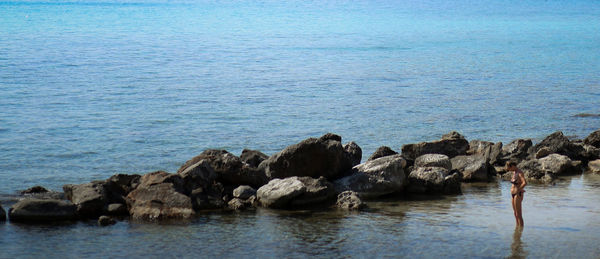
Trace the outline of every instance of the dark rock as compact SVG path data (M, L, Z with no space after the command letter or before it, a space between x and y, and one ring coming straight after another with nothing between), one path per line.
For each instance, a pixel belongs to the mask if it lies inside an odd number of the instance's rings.
M233 190L233 197L245 200L251 197L256 195L256 191L255 189L251 187L246 185L243 185Z
M545 138L544 140L537 144L533 148L533 153L535 154L542 149L545 148L547 153L554 153L564 155L574 160L581 160L587 162L586 153L583 145L579 145L574 143L570 141L568 137L564 136L562 132L558 131L553 133Z
M595 146L584 144L583 143L583 147L585 151L585 157L587 161L591 161L595 160L600 159L600 148L595 147Z
M98 225L101 226L107 226L116 224L116 220L108 216L102 215L104 216L100 216L98 220Z
M61 221L73 220L77 219L76 206L70 202L61 200L39 199L26 198L19 201L12 206L9 210L9 216L10 220L15 222L34 223Z
M483 156L494 144L494 143L486 141L477 140L473 140L469 142L469 148L467 151L467 155L481 155Z
M150 220L177 219L190 219L195 213L192 204L191 198L178 191L174 183L170 182L147 184L158 178L157 175L148 178L146 183L143 175L139 187L128 194L127 198L129 213L133 219Z
M120 203L125 204L125 198L130 192L136 188L139 183L141 176L136 174L131 175L127 174L116 174L106 179L104 186L108 201L108 203Z
M360 163L362 159L362 149L354 142L350 142L346 144L343 147L346 153L349 157L352 166L357 166L355 165L361 164Z
M259 151L255 150L244 149L241 154L240 159L244 162L248 164L253 167L258 167L261 162L269 158L269 156Z
M490 165L500 165L504 166L505 161L501 160L503 144L500 142L496 142L493 146L489 148L489 154L485 152L484 156Z
M316 179L309 177L299 177L296 176L283 179L273 179L268 184L261 187L257 192L257 197L260 204L265 207L274 208L283 208L293 206L303 206L311 204L317 204L325 202L332 198L335 194L333 186L323 177Z
M446 170L451 170L452 168L452 164L448 156L440 154L426 154L416 158L414 165L414 167L440 167L448 169Z
M219 209L224 208L227 204L225 199L226 193L225 188L220 182L215 182L209 186L205 188L198 188L193 190L190 196L192 200L192 204L195 211L210 210Z
M448 169L438 167L417 167L409 174L408 181L407 192L412 193L421 193L436 194L449 193L447 194L456 193L460 193L460 176L457 174L450 174Z
M541 163L536 159L532 160L527 160L522 162L518 164L518 168L522 170L525 178L529 181L548 183L552 182L556 177L554 174L546 172L542 167ZM501 176L503 180L510 180L513 174L509 172Z
M393 150L389 147L385 146L381 146L368 158L367 162L370 161L383 157L390 156L398 154L397 152Z
M144 175L139 179L139 183L136 189L145 188L155 185L164 184L166 183L171 184L174 189L179 192L184 192L184 183L181 175L177 174L173 174L163 171L157 171L155 172L148 173Z
M425 154L443 154L451 158L460 155L465 155L469 147L468 141L461 135L454 131L443 136L441 140L430 142L423 142L415 144L407 144L402 146L402 154L406 159L410 160L414 160L418 157Z
M294 176L302 176L317 177L322 176L328 179L336 179L341 177L352 168L352 162L337 137L329 136L320 137L320 139L310 138L303 141L297 144L289 146L280 152L272 156L260 164L259 169L263 169L268 179L283 178Z
M6 213L4 209L2 207L0 203L0 222L5 221L6 219Z
M228 206L230 209L237 210L243 210L249 207L250 207L250 203L245 200L238 198L233 198L228 202Z
M397 154L392 156L387 156L372 160L354 167L351 175L342 178L335 181L334 184L337 192L350 191L358 192L362 198L372 198L384 195L403 191L406 184L406 175L404 170L406 166L407 162L402 156Z
M541 147L535 154L535 158L538 159L542 158L549 155L553 153L553 152L550 148L546 147Z
M366 204L362 202L362 201L357 193L353 191L345 191L341 193L337 196L336 208L337 207L342 209L351 210L360 210L365 208Z
M449 175L444 178L444 194L460 194L462 193L461 186L461 174L459 173L454 173L450 175Z
M585 144L593 146L597 148L600 148L600 129L595 131L585 138L584 141Z
M327 133L325 134L318 139L321 141L326 141L331 140L339 142L343 141L342 140L341 136L338 135L333 133Z
M193 190L200 188L206 189L214 183L217 179L217 174L215 173L208 160L201 160L194 164L188 167L183 171L178 173L182 180L184 192L189 195Z
M30 188L26 189L28 190L21 191L21 194L30 194L45 193L50 192L45 188L44 187L37 185L39 186L34 186Z
M117 203L113 203L108 205L107 210L108 215L119 216L125 216L129 215L129 212L126 205L125 204Z
M591 160L588 164L588 168L587 171L589 172L596 173L600 173L600 159L592 161Z
M535 159L524 161L517 166L524 172L524 176L529 180L538 181L547 183L552 181L559 176L577 174L582 172L581 166L581 162L572 160L566 156L558 154L551 154L540 159Z
M462 175L462 180L466 182L488 181L492 178L490 167L483 156L474 155L472 156L457 156L451 159L451 163L452 165L451 169L460 172Z
M528 151L532 145L531 139L517 139L502 147L502 158L499 165L503 165L506 161L513 160L519 162L525 160L529 154Z
M67 185L63 186L67 199L77 206L77 212L81 217L88 218L94 218L99 216L105 212L105 209L108 203L108 199L105 190L104 181L95 181L93 182L76 185Z

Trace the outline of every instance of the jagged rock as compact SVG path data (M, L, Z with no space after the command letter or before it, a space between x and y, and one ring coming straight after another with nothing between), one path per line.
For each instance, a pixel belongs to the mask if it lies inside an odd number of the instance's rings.
M477 140L473 140L469 142L469 148L467 151L467 155L481 155L483 156L487 150L491 148L494 144L494 143L486 141Z
M283 178L294 176L302 176L317 177L322 176L328 179L336 179L341 177L352 168L352 162L343 147L340 141L341 137L331 134L327 134L319 139L311 138L301 141L300 143L289 146L280 152L272 156L260 164L259 169L263 169L268 179Z
M254 150L244 149L241 154L240 157L241 160L246 163L253 167L258 167L261 162L269 158L269 156L257 150Z
M548 183L552 181L561 175L567 175L581 173L581 161L573 161L566 156L558 154L551 154L540 159L534 159L521 162L518 166L524 173L524 176L529 180L539 181Z
M155 183L150 185L144 184L143 177L139 187L128 194L127 199L130 214L133 219L149 220L178 219L187 219L192 217L195 213L192 204L191 198L178 191L172 182Z
M208 210L219 209L225 207L227 204L224 199L225 193L225 187L221 183L215 182L209 186L205 188L199 188L192 190L190 195L192 202L193 207L195 211Z
M341 193L337 196L336 208L337 207L342 209L351 210L360 210L365 208L366 204L362 202L362 201L357 193L353 191L345 191Z
M266 176L264 174L264 170L260 170L245 163L238 157L224 150L217 150L211 149L203 152L199 155L186 162L178 171L177 173L183 173L187 168L196 164L202 160L206 160L217 175L217 181L229 185L242 185L261 186L267 182Z
M522 170L525 178L529 181L537 181L547 183L552 182L556 177L556 175L549 173L542 169L541 163L536 159L532 160L527 160L522 162L518 164L518 168ZM503 180L510 180L513 174L509 172L501 176Z
M465 155L469 147L468 141L461 135L454 131L447 134L443 135L441 140L430 142L422 142L415 144L407 144L402 146L402 154L406 159L410 160L414 160L418 157L425 154L443 154L451 158L460 155Z
M133 190L138 186L141 176L136 174L131 175L127 174L115 174L108 178L105 182L104 186L108 201L108 203L120 203L125 204L125 197Z
M591 160L588 164L588 171L594 173L600 173L600 159L592 161Z
M518 161L522 161L529 155L528 150L532 147L532 143L531 139L517 139L502 147L502 155L501 164L506 163L504 162L511 160Z
M22 194L30 194L45 193L50 192L45 188L44 187L37 185L39 186L34 186L20 192Z
M362 157L362 149L354 142L349 142L343 146L344 150L349 157L351 162L352 167L357 165L361 163Z
M490 165L500 165L500 163L503 167L505 162L501 159L503 144L499 141L489 148L489 155L485 152L484 156Z
M381 146L368 158L367 162L370 161L383 157L390 156L398 154L397 152L393 150L389 147L385 146Z
M451 163L452 165L451 169L460 172L462 175L462 180L466 182L488 181L492 177L491 173L490 166L486 161L484 157L476 155L471 156L457 156L451 159Z
M546 147L541 147L535 154L535 158L538 159L542 158L551 154L552 154L552 150L550 148Z
M196 163L188 167L183 171L178 173L182 180L183 187L185 194L190 194L194 190L199 188L208 189L217 179L217 175L211 166L209 160L201 160Z
M73 220L77 219L76 205L68 201L59 200L26 198L19 201L12 206L9 210L9 216L10 220L15 222L34 223L45 222L60 221Z
M600 129L595 131L585 138L584 141L585 144L593 146L597 148L600 148Z
M256 196L252 196L247 199L234 198L232 199L228 202L228 206L230 209L237 210L243 210L248 208L254 206L256 198Z
M139 183L136 189L147 188L151 186L166 183L170 183L175 190L180 192L184 192L184 183L181 175L177 174L173 174L163 171L157 171L155 172L148 173L144 175L139 179Z
M88 218L94 218L99 216L104 213L108 202L108 198L104 187L105 181L92 181L94 182L76 185L64 185L63 188L67 199L77 206L77 212L81 217Z
M6 213L4 209L2 207L0 203L0 222L5 221L6 219Z
M117 203L111 203L113 204L109 204L107 208L107 213L108 215L119 216L124 216L129 215L129 212L126 205L125 204Z
M334 196L335 192L332 185L323 177L316 179L309 177L299 177L295 176L283 179L273 179L267 184L258 189L257 194L258 201L262 206L272 208L283 208L291 206L301 206L311 204L317 204L326 201Z
M584 149L583 145L578 145L572 142L561 132L557 131L548 136L542 141L533 147L533 153L535 154L543 148L548 149L544 152L550 153L554 153L564 155L574 160L580 160L587 161L585 149Z
M414 167L440 167L444 168L448 170L451 170L453 166L448 156L440 154L426 154L416 158L414 165Z
M242 185L233 190L233 196L240 199L245 200L251 197L256 195L256 191L255 189L251 187L246 185Z
M451 175L447 169L439 167L417 167L409 174L408 181L407 192L412 193L422 193L439 194L448 192L449 193L460 193L460 176L456 173Z
M350 191L357 192L362 198L372 198L384 195L403 191L406 184L405 168L407 163L405 159L400 155L395 155L382 157L356 166L352 169L352 174L337 180L333 183L337 192Z
M107 226L116 224L116 220L108 216L102 215L104 216L100 216L98 220L98 225L101 226Z

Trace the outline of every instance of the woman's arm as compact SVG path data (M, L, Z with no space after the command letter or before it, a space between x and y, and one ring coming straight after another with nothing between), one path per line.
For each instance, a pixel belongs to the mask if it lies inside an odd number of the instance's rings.
M527 182L524 176L524 174L521 170L519 175L521 184L519 187L519 189L520 191L524 189L524 188L527 184Z

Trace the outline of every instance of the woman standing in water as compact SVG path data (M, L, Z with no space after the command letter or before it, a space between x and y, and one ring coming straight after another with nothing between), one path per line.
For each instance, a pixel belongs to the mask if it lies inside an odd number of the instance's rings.
M507 172L513 172L511 180L512 185L511 187L512 205L517 226L523 227L524 225L522 214L522 203L525 191L524 188L527 184L523 172L519 169L517 167L515 162L510 161L506 163L506 168Z

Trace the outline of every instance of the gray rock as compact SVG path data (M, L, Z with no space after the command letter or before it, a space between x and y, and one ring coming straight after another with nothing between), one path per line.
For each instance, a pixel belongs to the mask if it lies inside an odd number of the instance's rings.
M280 152L272 156L260 164L259 169L263 169L268 179L283 178L294 176L307 176L316 178L322 176L328 179L336 179L341 177L352 168L352 162L338 139L342 139L339 136L331 134L327 134L319 139L311 138L307 139L297 144L289 146Z
M501 142L498 142L493 145L489 150L489 154L485 152L484 156L490 165L500 165L504 166L505 165L501 158L503 145Z
M534 154L544 148L547 149L546 153L554 153L564 155L574 160L587 161L585 149L584 149L583 145L579 145L572 142L561 132L559 131L553 133L537 144L533 148L533 152Z
M200 188L208 189L217 179L217 175L211 166L209 160L201 160L196 163L188 167L184 170L178 173L182 180L183 188L186 194L190 194L194 190Z
M585 138L584 141L585 144L593 146L597 148L600 148L600 129L595 131Z
M351 175L342 178L335 181L334 184L336 191L340 193L344 191L353 191L358 193L362 198L372 198L403 191L406 184L406 180L405 169L407 162L402 156L398 155L387 156L372 160L354 167Z
M532 143L531 139L517 139L502 147L502 158L500 163L502 165L507 161L511 160L519 162L527 158L529 149L532 147Z
M30 194L45 193L50 192L47 189L42 186L41 186L37 185L39 186L34 186L20 192L22 194Z
M124 216L129 215L129 212L126 205L124 204L117 203L113 203L108 205L107 210L108 215L117 216Z
M183 191L183 183L182 178L178 175L159 171L141 176L140 183L136 189L129 193L126 199L128 204L129 212L133 219L150 220L175 219L185 219L190 218L195 214L193 207L191 198L185 195Z
M228 207L233 210L244 210L250 208L250 207L255 206L256 200L256 196L252 196L247 199L234 198L229 201L228 203Z
M195 211L207 210L211 210L224 208L227 204L225 197L225 187L221 183L215 182L209 186L205 188L199 188L195 189L191 192L190 196L192 200L192 204Z
M468 141L461 135L454 131L444 135L443 135L441 140L430 142L423 142L415 144L407 144L402 146L402 154L406 159L410 160L414 160L418 157L425 154L443 154L451 158L460 155L465 155L469 147Z
M368 158L367 162L370 161L383 157L390 156L398 154L398 153L387 146L381 146Z
M6 213L4 209L2 207L0 203L0 222L2 222L6 220Z
M324 177L320 177L317 179L309 177L300 177L297 179L304 183L305 188L306 187L303 193L293 198L290 203L291 206L303 206L323 203L330 200L334 198L336 194L335 190L332 184L325 179Z
M416 158L414 165L416 167L440 167L448 169L446 170L451 170L453 165L448 157L448 156L440 154L426 154Z
M242 185L233 190L233 196L240 199L245 200L251 197L256 195L256 190L253 188L247 185Z
M351 162L351 165L354 166L359 165L362 159L362 149L354 142L349 142L343 146L344 150L349 157Z
M9 210L9 216L10 220L15 222L34 223L59 221L76 220L77 218L76 206L70 202L61 200L39 199L27 198L19 201L12 206Z
M267 184L258 189L257 194L258 201L262 206L272 208L282 208L296 206L305 206L305 205L322 203L332 198L335 194L333 186L323 177L316 179L309 177L297 177L296 176L283 179L273 179Z
M455 193L460 193L460 177L457 173L451 175L447 169L439 167L417 167L409 174L408 181L407 192L412 193L417 193L440 194L446 193L450 194Z
M546 147L541 147L535 154L535 158L538 159L542 158L551 154L552 154L552 150L550 148Z
M552 182L557 176L542 169L542 166L538 159L534 159L532 160L526 160L518 164L518 168L522 170L525 178L529 181L548 183ZM512 176L512 173L508 172L502 175L502 180L510 180Z
M116 224L116 220L108 216L102 215L104 216L100 216L98 220L98 225L101 226L107 226Z
M240 157L241 160L246 163L253 167L258 167L261 162L269 158L269 156L257 150L254 150L244 149L241 154Z
M452 165L451 169L460 172L462 175L462 180L466 182L474 182L487 181L492 178L490 167L485 158L477 155L471 156L457 156L451 159L451 163Z
M596 173L600 173L600 159L592 161L591 160L588 164L588 168L587 171L589 172Z
M477 140L473 140L469 142L469 148L467 151L467 155L479 155L483 156L494 144L494 143L486 141Z
M104 186L105 182L103 181L96 181L77 185L68 185L62 186L67 199L77 206L77 211L80 216L86 218L94 218L99 216L105 212L105 209L108 203L108 198L106 194Z
M540 159L534 159L521 162L518 166L524 173L524 176L529 180L537 181L546 183L551 182L559 176L577 174L582 172L581 167L581 161L573 161L566 156L558 154L551 154ZM505 178L508 179L509 175Z
M337 196L336 208L337 207L342 209L351 210L360 210L365 208L366 204L362 202L362 201L357 193L353 191L345 191L341 193Z

